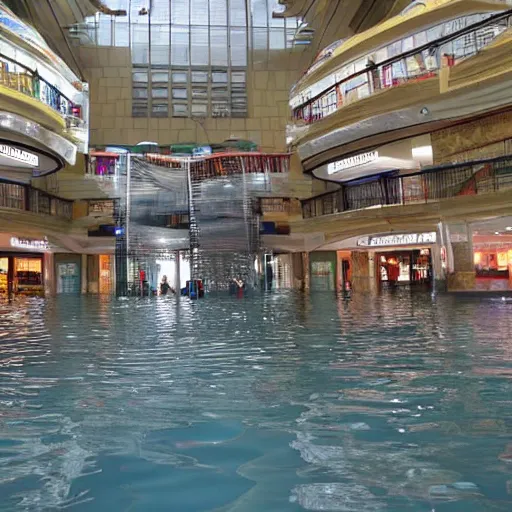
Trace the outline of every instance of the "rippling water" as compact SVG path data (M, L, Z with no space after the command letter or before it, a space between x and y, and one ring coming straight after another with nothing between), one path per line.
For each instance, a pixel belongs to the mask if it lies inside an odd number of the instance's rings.
M0 511L150 511L283 512L304 510L353 512L406 511L494 512L512 510L512 302L482 298L460 298L396 292L377 296L338 300L328 294L305 296L288 293L243 299L210 298L194 303L173 298L112 300L94 298L20 299L11 304L0 302Z

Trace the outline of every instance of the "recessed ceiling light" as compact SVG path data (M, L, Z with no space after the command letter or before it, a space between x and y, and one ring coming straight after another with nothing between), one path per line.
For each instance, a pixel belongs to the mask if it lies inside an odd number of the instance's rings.
M497 231L496 230L495 235L499 235L500 233L501 232Z
M506 226L506 231L512 231L512 226L508 226L507 228Z

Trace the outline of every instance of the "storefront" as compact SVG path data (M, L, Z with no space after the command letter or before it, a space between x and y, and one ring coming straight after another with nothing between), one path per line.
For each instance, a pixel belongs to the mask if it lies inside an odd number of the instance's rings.
M319 251L310 253L310 267L311 281L310 286L312 291L336 291L337 273L337 251Z
M477 289L486 290L505 290L512 289L512 235L504 234L496 235L477 235L473 236L473 255L476 278L476 285Z
M359 238L357 242L358 247L366 247L372 251L375 278L379 286L385 288L405 285L429 287L433 285L434 276L433 259L433 249L437 241L437 235L434 231L425 233L395 234Z
M46 240L37 240L14 237L10 237L8 246L2 244L0 251L0 293L7 294L44 295L44 253L48 248L48 244Z

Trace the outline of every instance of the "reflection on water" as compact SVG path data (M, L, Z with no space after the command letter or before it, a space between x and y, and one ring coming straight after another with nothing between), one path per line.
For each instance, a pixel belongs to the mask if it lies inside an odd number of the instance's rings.
M211 298L194 303L176 298L109 300L87 297L50 300L27 298L0 306L0 511L43 511L67 508L78 511L188 511L256 512L305 510L359 512L385 511L488 512L512 510L512 303L490 299L439 297L395 291L378 297L336 301L330 294L306 296L285 293L245 299Z

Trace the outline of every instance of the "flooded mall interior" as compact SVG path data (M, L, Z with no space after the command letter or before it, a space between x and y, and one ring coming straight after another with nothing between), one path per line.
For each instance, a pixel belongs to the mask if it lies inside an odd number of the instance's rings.
M512 505L512 197L512 0L0 0L0 511L261 512L510 512Z

